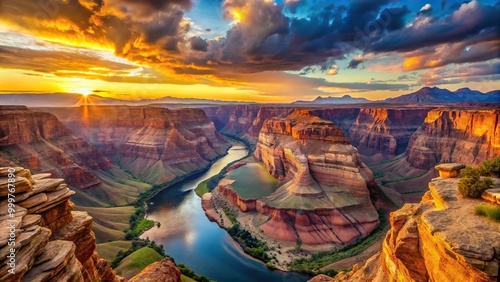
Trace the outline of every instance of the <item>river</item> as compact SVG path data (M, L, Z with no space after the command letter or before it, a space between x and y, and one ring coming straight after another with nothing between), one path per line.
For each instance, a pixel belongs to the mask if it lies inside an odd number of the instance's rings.
M280 282L296 282L307 281L308 277L297 273L277 271L271 271L261 262L245 254L239 245L222 229L215 223L208 220L201 206L201 199L193 192L199 183L219 173L227 164L246 156L249 152L243 144L235 142L227 155L218 160L205 172L199 174L166 189L150 200L153 204L149 206L147 218L161 223L160 228L154 227L143 234L141 238L148 238L164 246L165 253L174 258L176 263L183 263L196 272L219 282Z

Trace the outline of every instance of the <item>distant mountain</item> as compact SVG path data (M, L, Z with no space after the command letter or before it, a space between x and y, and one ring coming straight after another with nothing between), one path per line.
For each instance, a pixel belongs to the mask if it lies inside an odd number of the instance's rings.
M52 93L34 94L30 93L10 94L0 94L0 105L23 105L29 107L71 107L84 105L86 103L96 105L118 105L141 106L147 105L168 106L169 104L176 105L190 105L194 104L199 105L214 105L237 104L250 104L253 102L247 102L227 101L203 99L185 98L180 98L168 96L164 97L151 99L129 100L104 97L94 94L86 96L86 102L82 94L64 93Z
M406 104L422 103L423 104L443 104L452 103L475 102L492 102L500 103L500 90L497 90L485 93L467 88L462 88L455 91L454 92L446 89L441 89L437 87L425 87L415 92L393 98L386 99L385 102L393 103Z
M363 98L355 98L349 95L345 95L341 97L331 97L331 96L323 98L323 97L318 96L315 100L311 101L305 101L301 100L291 103L293 104L314 105L338 104L354 104L369 103L373 101Z

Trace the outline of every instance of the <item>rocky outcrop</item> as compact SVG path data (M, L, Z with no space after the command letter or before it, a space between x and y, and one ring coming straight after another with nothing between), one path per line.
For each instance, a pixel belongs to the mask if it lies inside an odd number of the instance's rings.
M7 193L0 194L0 249L2 264L0 271L0 281L103 281L115 282L122 281L107 264L104 260L100 259L95 251L95 236L91 230L92 218L87 213L74 211L70 198L75 192L69 189L63 179L49 178L50 174L39 174L31 175L30 171L21 167L0 168L0 184Z
M83 106L78 108L58 109L50 109L54 114L74 132L89 142L107 157L116 161L124 168L140 179L153 184L160 184L191 172L205 168L214 160L224 154L230 146L216 130L213 124L201 109L187 109L173 110L152 107L102 106Z
M77 137L51 113L39 111L30 110L23 106L0 106L0 165L10 165L17 163L27 167L37 172L48 172L57 177L65 178L66 182L73 187L83 189L99 186L100 181L92 171L109 169L112 163L100 154L97 150L81 138Z
M373 182L373 174L361 161L355 148L350 145L347 137L340 128L329 122L311 114L306 110L297 110L285 118L271 118L266 120L260 134L254 158L264 164L269 173L280 181L273 193L262 198L246 198L238 194L232 187L233 179L221 179L217 191L245 212L255 210L270 218L259 228L267 235L273 238L286 241L295 241L299 239L306 244L318 244L332 242L340 244L353 242L357 238L368 235L378 224L378 215L370 200L370 194L367 186Z
M406 150L410 137L422 124L430 108L388 108L368 107L360 108L341 106L335 106L335 108L311 108L307 109L311 115L333 122L346 133L350 141L362 154L371 155L378 153L389 155L397 155L402 153ZM204 109L214 123L220 124L221 132L243 139L253 146L258 142L258 135L266 119L273 117L284 117L298 107L278 107L255 105L241 105L239 106L223 106L216 108L208 108Z
M391 227L382 244L382 251L368 261L362 266L355 266L351 272L342 272L332 279L322 281L441 281L497 281L499 273L500 253L500 224L474 213L474 207L485 202L481 199L464 198L458 193L457 184L460 178L437 178L429 183L429 190L424 196L419 204L405 204L401 209L391 213L390 220ZM496 187L500 186L500 181L496 180ZM315 281L320 281L318 276Z
M349 136L352 143L362 154L369 155L376 153L381 153L387 155L397 155L403 153L406 149L411 136L421 125L427 115L428 109L419 108L415 109L393 109L373 108L361 109L355 121L349 130Z
M412 136L406 154L407 158L412 167L423 169L430 169L436 164L446 162L455 162L467 164L477 164L486 159L491 159L500 154L500 110L459 110L437 109L429 112L423 124Z
M138 274L129 280L131 282L182 282L180 270L176 267L174 262L168 258L166 258L161 261L153 263L148 266L144 269Z

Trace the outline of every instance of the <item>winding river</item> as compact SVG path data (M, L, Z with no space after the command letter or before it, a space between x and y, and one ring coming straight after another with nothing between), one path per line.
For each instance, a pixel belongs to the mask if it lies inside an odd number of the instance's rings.
M175 259L175 263L183 263L196 272L219 282L272 282L277 281L296 282L307 281L308 277L300 274L269 270L263 263L245 254L239 245L233 241L229 235L215 223L208 220L201 206L201 199L193 192L199 183L219 173L227 164L246 156L249 152L242 143L235 142L227 155L218 160L205 172L199 174L166 189L151 199L152 204L148 210L148 218L162 223L159 228L154 227L143 234L142 238L148 238L162 244L166 253Z

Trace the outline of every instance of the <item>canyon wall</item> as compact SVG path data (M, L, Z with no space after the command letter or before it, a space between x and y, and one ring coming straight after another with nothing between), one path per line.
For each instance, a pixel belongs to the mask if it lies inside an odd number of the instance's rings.
M86 212L74 211L71 197L76 193L69 189L63 179L57 178L50 178L50 174L46 173L32 175L30 170L19 167L0 167L0 250L2 267L0 267L0 281L36 281L43 282L47 281L98 282L125 282L126 280L116 275L104 259L101 259L96 251L96 241L95 236L91 229L93 220ZM163 281L180 282L180 272L172 261L165 259L163 261L150 265L130 281Z
M106 170L112 166L110 161L83 139L76 136L52 114L40 111L30 110L23 106L0 106L0 164L7 165L18 163L29 168L34 171L51 173L56 177L64 177L69 185L76 188L85 189L98 186L100 181L93 171L98 170Z
M500 110L480 110L458 109L436 109L429 112L424 122L416 132L412 135L406 154L409 163L413 168L430 169L437 163L452 162L457 162L467 164L477 164L486 159L491 159L500 154Z
M499 276L500 250L500 223L474 213L475 206L482 204L487 204L486 200L465 198L460 195L457 188L458 178L437 178L429 183L429 190L418 204L406 204L400 209L390 214L390 221L391 227L382 243L382 250L363 265L355 265L352 271L339 273L334 279L324 276L316 276L310 282L351 281L437 281L442 282L465 281L477 282L496 281ZM496 179L494 187L500 187L500 180Z
M405 152L411 136L422 124L430 108L385 108L367 107L363 108L355 107L340 107L333 108L307 108L311 115L333 122L346 133L350 141L358 150L361 154L368 155L379 153L387 155L397 155ZM220 124L221 132L243 139L253 146L258 142L258 135L265 119L273 117L284 117L298 107L283 106L241 105L239 106L223 106L216 108L208 108L204 109L212 120Z
M387 155L398 155L406 151L411 135L422 125L429 109L384 109L380 108L374 109L370 108L368 109L361 109L355 121L349 129L349 136L352 143L361 153L369 155L377 153L381 153Z
M47 109L52 112L77 135L81 136L106 156L119 164L123 169L128 171L141 180L154 184L160 184L191 172L206 168L212 161L224 154L230 146L217 131L214 125L201 109L187 109L171 110L162 108L148 107L105 106L84 106L77 108L55 109Z
M296 110L285 118L269 118L264 122L254 155L255 159L263 163L270 174L280 180L277 189L270 195L261 199L242 199L230 189L230 181L223 179L219 184L218 191L244 211L256 210L260 213L269 216L269 220L259 227L267 235L276 239L287 241L299 240L306 244L317 244L333 242L339 244L352 242L356 239L370 233L378 224L378 215L370 200L369 186L373 181L373 174L361 161L355 148L350 145L347 137L341 129L330 122L314 116L308 110Z
M49 178L50 174L39 174L31 175L30 171L21 167L1 167L0 172L0 249L2 264L0 271L0 281L122 281L107 264L95 251L95 236L91 230L92 218L87 213L73 211L74 204L69 199L75 192L69 189L63 179Z

